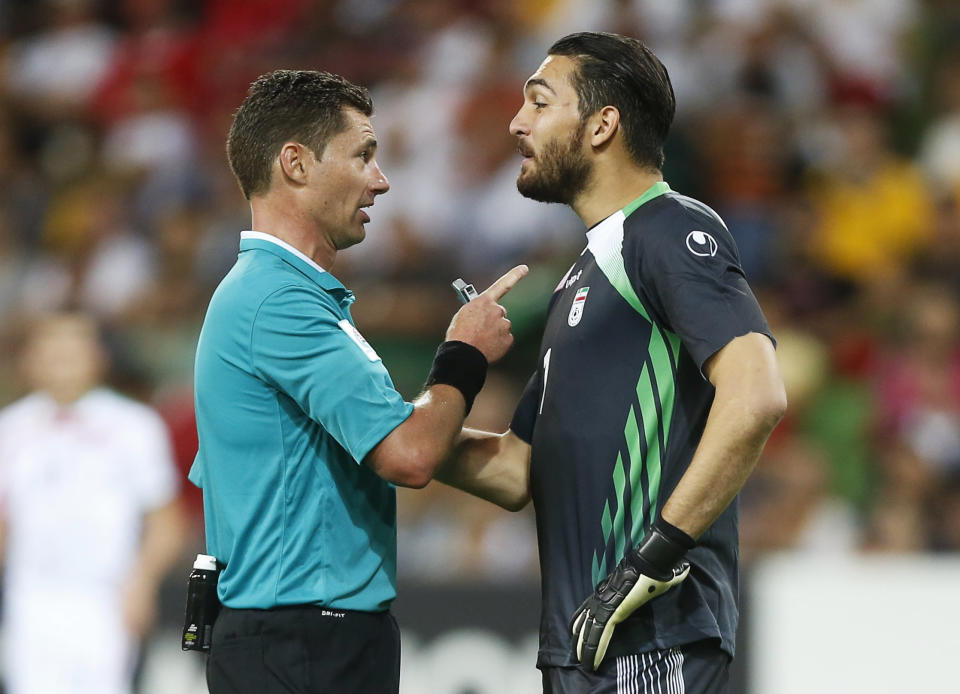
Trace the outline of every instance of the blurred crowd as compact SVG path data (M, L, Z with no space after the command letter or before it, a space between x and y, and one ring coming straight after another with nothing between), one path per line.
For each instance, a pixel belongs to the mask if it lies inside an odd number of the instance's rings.
M223 144L230 119L253 77L279 67L329 70L371 87L380 160L393 188L372 207L366 242L339 255L334 273L358 294L353 316L407 397L416 396L457 300L448 283L460 275L481 287L515 263L529 263L532 274L507 298L517 347L492 373L468 423L501 430L507 426L522 385L533 368L546 305L555 283L584 246L582 226L568 209L526 201L515 190L519 158L506 126L521 103L521 86L556 38L577 30L609 30L640 37L656 51L670 71L679 104L663 174L674 190L703 199L723 216L739 244L743 264L778 339L791 405L740 500L744 558L778 550L814 552L958 552L960 541L960 4L950 0L101 0L1 0L0 5L0 345L0 406L30 389L14 358L28 324L38 314L69 304L105 323L112 354L114 387L159 409L170 429L177 463L185 474L196 448L191 386L194 348L208 297L236 257L239 232L249 226L249 211L227 167ZM400 570L406 580L531 581L536 575L536 539L530 513L507 514L434 483L422 492L401 491ZM183 479L181 487L194 535L190 551L202 549L199 494Z

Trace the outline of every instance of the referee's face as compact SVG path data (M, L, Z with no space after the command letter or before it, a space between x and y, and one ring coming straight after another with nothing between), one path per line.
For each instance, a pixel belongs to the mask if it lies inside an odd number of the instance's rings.
M538 201L571 204L585 188L592 171L592 164L584 148L584 125L579 114L579 99L570 79L577 69L576 61L566 56L548 56L524 86L524 102L509 126L510 131L518 140L518 150L523 158L516 185L520 193Z
M361 242L365 236L364 225L371 220L365 208L372 207L376 196L389 190L389 183L375 159L377 140L369 118L355 109L345 108L346 129L331 138L320 157L310 156L307 210L315 228L337 251Z

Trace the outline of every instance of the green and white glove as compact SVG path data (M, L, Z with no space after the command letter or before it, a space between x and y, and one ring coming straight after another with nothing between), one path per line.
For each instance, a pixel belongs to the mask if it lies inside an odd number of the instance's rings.
M599 582L593 594L582 603L571 619L571 631L576 641L576 657L589 670L597 670L605 655L616 626L643 605L683 581L690 572L690 564L681 560L687 551L695 545L695 541L687 534L658 517L641 544L629 552L608 577Z

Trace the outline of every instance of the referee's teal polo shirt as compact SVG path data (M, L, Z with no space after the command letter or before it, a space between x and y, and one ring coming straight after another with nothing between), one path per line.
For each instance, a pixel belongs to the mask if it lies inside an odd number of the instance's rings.
M218 582L221 602L233 608L264 608L295 604L315 604L360 611L385 611L396 594L396 501L394 488L361 462L367 453L414 410L396 391L381 360L355 329L348 309L355 297L337 280L296 249L271 236L257 232L243 232L237 262L214 293L203 324L196 355L195 388L199 449L188 479L203 489L207 550L226 565Z

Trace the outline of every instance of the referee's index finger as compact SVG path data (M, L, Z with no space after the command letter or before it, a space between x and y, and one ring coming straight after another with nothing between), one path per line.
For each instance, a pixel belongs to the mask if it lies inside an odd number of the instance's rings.
M483 293L490 296L494 301L498 301L511 289L528 273L529 269L527 265L520 265L515 267L506 273L497 280Z

